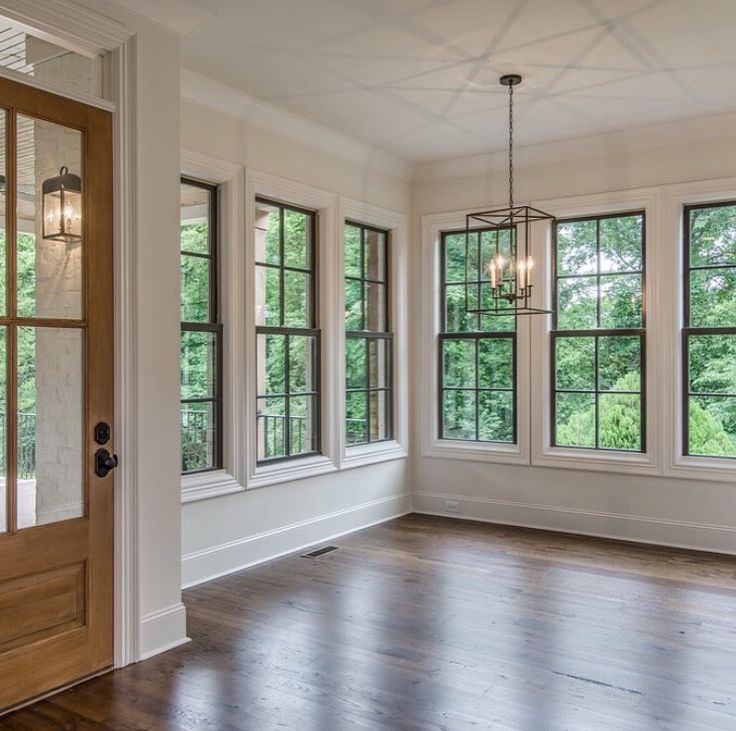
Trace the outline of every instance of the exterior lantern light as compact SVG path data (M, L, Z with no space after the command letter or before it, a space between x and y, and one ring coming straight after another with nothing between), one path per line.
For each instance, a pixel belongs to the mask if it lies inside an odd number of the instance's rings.
M68 167L64 166L60 169L59 175L45 180L42 185L43 203L43 239L74 243L82 241L82 182L79 176L69 172Z

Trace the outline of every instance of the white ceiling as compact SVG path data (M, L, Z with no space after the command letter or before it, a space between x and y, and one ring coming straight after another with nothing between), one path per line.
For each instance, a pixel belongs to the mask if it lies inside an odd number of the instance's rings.
M187 22L196 16L198 25L183 40L184 66L296 114L413 161L437 160L500 149L506 145L507 97L497 82L500 73L522 72L525 83L516 92L517 144L531 144L736 110L736 0L186 0ZM139 12L152 13L162 22L161 4L173 28L182 23L171 0L119 0Z

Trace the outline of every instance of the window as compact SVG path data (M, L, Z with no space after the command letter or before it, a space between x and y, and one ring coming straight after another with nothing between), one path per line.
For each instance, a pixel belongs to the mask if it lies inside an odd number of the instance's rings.
M346 444L350 446L389 440L393 438L392 359L392 338L389 321L389 236L387 232L361 224L347 222L345 228L345 256L346 398Z
M551 335L552 361L552 446L638 452L645 452L645 271L645 213L637 212L557 221L554 240L554 320Z
M257 367L256 387L257 391L257 461L261 463L320 453L320 379L319 366L320 340L315 303L316 281L316 214L311 211L263 199L256 199L255 268Z
M217 256L218 252L218 191L216 186L183 177L180 188L181 339L180 351L182 473L188 473L219 469L222 465L222 379L221 375L222 327L219 321Z
M495 247L495 232L485 229L472 232L467 238L464 231L443 233L441 239L441 331L439 335L440 380L439 417L439 435L441 439L483 442L517 443L516 392L516 319L513 315L495 316L467 313L465 303L469 301L472 309L491 288L484 264L490 259L491 246ZM505 247L508 251L511 238L507 232Z
M684 393L684 454L699 456L736 457L736 309L736 202L691 206L685 207L684 286L684 327L683 331Z

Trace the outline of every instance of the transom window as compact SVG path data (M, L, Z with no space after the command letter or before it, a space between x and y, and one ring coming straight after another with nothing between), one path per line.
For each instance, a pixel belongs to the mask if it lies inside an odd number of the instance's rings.
M558 446L607 450L645 452L645 306L645 213L637 212L557 221L554 240L554 318L551 336L552 358L552 445Z
M218 191L216 186L182 177L180 210L181 326L180 356L182 472L189 473L222 468L222 379L221 375L222 325L219 320L218 273L217 259L218 249Z
M320 381L319 366L320 340L315 303L316 279L316 214L312 211L273 201L258 199L256 204L255 267L257 362L257 458L262 462L298 457L320 452Z
M389 322L389 233L360 223L347 222L345 226L345 311L346 345L346 441L349 446L389 440L393 437L392 358L392 335Z
M439 435L441 439L485 442L516 443L516 405L516 319L513 315L495 316L467 313L468 309L477 309L477 302L490 287L481 285L490 281L486 265L496 244L496 232L484 229L471 232L466 240L465 231L443 233L441 239L441 331L439 335L440 380L439 399ZM505 233L505 248L509 254L510 234Z
M684 273L684 318L683 341L684 371L683 384L684 420L684 454L736 458L736 202L686 206L685 213Z

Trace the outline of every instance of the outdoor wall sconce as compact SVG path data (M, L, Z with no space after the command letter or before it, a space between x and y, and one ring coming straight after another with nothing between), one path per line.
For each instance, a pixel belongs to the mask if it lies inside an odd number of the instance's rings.
M82 241L82 182L79 176L69 172L67 166L62 166L59 175L45 180L42 185L43 201L43 239L74 243Z

